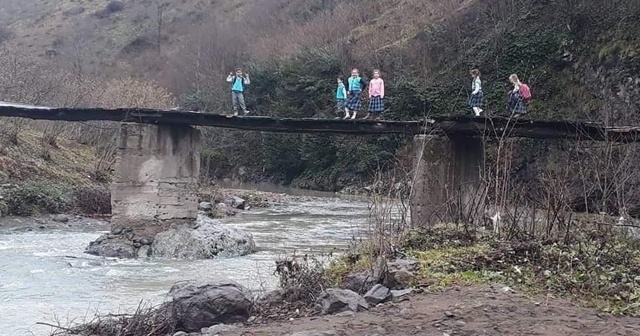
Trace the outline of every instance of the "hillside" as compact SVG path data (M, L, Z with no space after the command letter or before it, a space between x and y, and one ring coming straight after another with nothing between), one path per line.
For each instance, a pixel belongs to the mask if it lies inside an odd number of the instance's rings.
M529 110L531 118L575 118L624 124L637 122L640 98L640 33L635 23L640 19L640 2L631 0L550 1L464 0L404 0L372 1L357 0L189 1L71 1L47 2L8 0L0 15L6 23L2 53L27 52L33 61L54 64L72 74L86 74L103 79L131 77L160 84L159 88L169 90L182 107L228 113L230 104L224 75L237 66L248 68L253 80L246 97L250 108L255 114L297 117L335 117L333 97L335 78L356 65L368 76L372 68L380 68L387 83L386 119L416 119L431 114L467 114L469 69L478 67L483 73L487 113L504 114L505 93L509 88L507 77L514 72L532 86L534 97ZM314 189L339 190L351 185L370 183L378 171L394 171L401 179L407 171L396 164L406 150L407 139L392 136L358 137L270 134L206 130L206 149L203 153L204 175L209 178L230 177L242 180L276 182ZM551 143L525 141L515 149L522 151L513 173L533 181L561 146ZM103 99L48 100L55 104L105 105L114 103ZM530 152L546 160L525 159ZM11 95L28 101L35 95Z
M253 64L289 57L306 47L335 47L340 43L348 43L359 58L368 58L372 52L410 40L431 24L451 15L474 1L468 0L442 1L395 0L391 1L279 0L264 2L221 0L200 0L173 2L160 0L122 1L66 0L59 1L5 0L0 11L0 43L6 53L17 49L27 54L63 60L70 66L82 65L93 72L123 73L140 75L157 79L180 95L193 88L183 82L196 80L211 81L211 76L221 76L238 63ZM194 57L203 64L193 67ZM191 83L196 86L212 86L205 83ZM198 79L195 72L202 72ZM192 78L179 78L186 75Z
M93 147L64 139L58 139L54 146L42 143L43 133L31 128L20 132L14 143L4 143L0 151L0 180L15 183L20 181L39 180L46 180L57 181L65 185L91 186L96 184L94 177L96 163L94 165L95 151Z

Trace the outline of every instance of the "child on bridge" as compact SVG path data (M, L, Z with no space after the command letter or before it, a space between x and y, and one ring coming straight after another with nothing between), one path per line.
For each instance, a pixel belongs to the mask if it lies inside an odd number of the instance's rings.
M516 117L527 113L527 102L531 97L530 89L528 85L522 83L516 74L512 74L509 78L509 81L513 84L514 88L509 93L508 105L509 107L510 113Z
M242 109L245 115L250 114L246 107L243 93L244 93L245 86L250 84L250 79L248 73L244 74L241 68L236 68L235 73L231 72L227 78L226 81L231 84L232 96L232 105L234 113L234 117L238 115L238 106Z
M480 77L480 72L477 68L470 71L472 79L473 77L472 86L472 92L471 96L469 100L469 105L472 109L475 115L475 116L479 116L483 112L482 108L483 98L482 83Z
M347 109L344 119L348 119L349 117L356 120L357 114L361 107L361 93L367 85L364 79L360 77L358 68L354 68L348 80L348 90ZM350 117L349 111L353 113Z
M346 116L345 118L347 118L349 114L349 111L346 106L346 99L348 95L347 92L345 85L344 85L342 77L338 77L337 79L338 87L337 85L336 98L337 102L336 109L337 107L338 117L336 118L339 118L340 113L345 112Z
M379 119L381 115L384 110L384 96L385 92L384 83L383 79L380 78L380 71L376 69L373 72L373 79L369 83L369 99L370 97L368 114L366 115L364 119L368 119L372 114L375 119Z

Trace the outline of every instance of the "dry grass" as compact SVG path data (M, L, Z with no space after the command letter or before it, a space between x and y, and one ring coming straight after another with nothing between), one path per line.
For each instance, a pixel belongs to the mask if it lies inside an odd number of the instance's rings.
M141 302L136 310L133 314L98 316L88 323L66 327L44 323L37 323L39 324L51 327L54 331L49 335L54 336L69 336L73 335L84 336L94 335L107 336L152 336L171 335L175 330L176 321L171 316L165 305L155 306L150 306Z
M48 150L48 157L43 156L42 132L31 129L25 129L18 134L18 144L9 144L4 147L4 153L0 154L0 181L9 181L18 182L37 179L43 179L57 181L62 184L71 185L90 185L95 184L91 177L93 173L91 168L95 159L95 151L92 147L62 138L57 140L57 148L46 145Z
M129 64L160 79L173 74L162 66L167 60L179 58L184 50L184 41L188 41L203 27L210 33L218 33L211 26L212 21L221 26L230 25L233 31L240 32L246 44L245 50L255 61L290 56L306 46L336 46L348 40L349 47L358 58L362 58L388 46L406 41L428 25L464 7L475 0L457 0L453 1L427 0L366 1L362 0L332 1L273 0L260 2L223 0L215 1L201 0L175 3L158 0L147 2L126 2L124 9L101 16L95 14L105 12L107 3L84 0L39 1L7 0L4 12L0 13L0 22L9 22L9 27L16 37L6 43L6 50L19 50L44 57L47 50L54 49L61 58L74 58L80 48L88 66L95 70L106 64L121 73L130 73ZM146 48L126 55L120 52L142 37L153 45L158 43L159 8L164 2L161 33L162 57L157 57L155 48ZM225 41L219 48L226 49L233 46L233 41Z

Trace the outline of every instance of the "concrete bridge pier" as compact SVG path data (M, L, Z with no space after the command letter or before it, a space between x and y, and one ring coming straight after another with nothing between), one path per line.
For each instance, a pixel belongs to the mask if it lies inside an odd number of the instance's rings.
M118 139L118 150L115 168L115 179L111 185L112 221L111 220L112 232L117 233L124 231L133 232L134 236L151 239L159 232L167 230L171 226L192 222L196 219L198 207L196 189L199 176L201 139L200 131L190 126L178 125L158 125L128 124L122 123Z
M201 139L200 131L188 125L144 125L122 124L118 138L118 149L114 180L111 186L111 199L112 209L111 232L90 243L85 252L99 256L125 258L143 258L151 256L163 258L194 259L207 259L219 256L232 256L250 254L255 248L255 243L251 234L223 224L204 216L198 217L197 183L199 178Z
M477 138L436 135L419 135L414 138L415 159L413 189L410 198L412 227L428 227L438 223L446 223L468 221L482 214L486 195L482 177L482 168L484 164L484 145L482 139Z

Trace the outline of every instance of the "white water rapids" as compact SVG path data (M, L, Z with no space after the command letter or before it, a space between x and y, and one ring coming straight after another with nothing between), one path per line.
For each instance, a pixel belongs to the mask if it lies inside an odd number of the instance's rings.
M0 335L7 336L34 335L46 335L52 330L35 322L70 324L89 320L96 314L133 312L142 300L155 304L163 301L172 284L178 281L193 279L231 279L255 290L274 288L278 282L273 274L275 259L295 252L299 254L340 252L361 232L369 214L366 203L332 198L315 198L308 201L300 201L265 209L255 209L223 221L254 234L258 252L244 257L198 261L154 260L108 260L83 254L85 247L107 229L106 227L62 230L3 230L0 221Z

